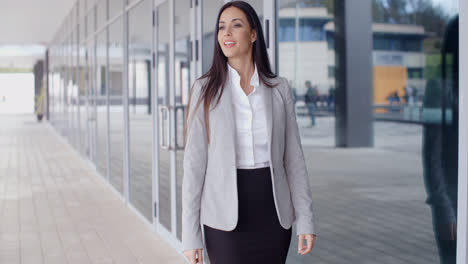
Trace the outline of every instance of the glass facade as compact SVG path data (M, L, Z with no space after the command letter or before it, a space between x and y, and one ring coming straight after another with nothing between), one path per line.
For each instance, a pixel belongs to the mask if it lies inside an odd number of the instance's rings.
M336 134L341 133L337 118L338 96L345 96L347 104L359 104L363 97L358 93L346 93L354 84L340 83L340 76L351 68L337 62L340 46L338 22L344 18L336 14L335 1L249 0L265 26L264 17L275 17L276 37L270 44L279 76L287 78L295 96L295 110L312 190L318 238L312 253L302 257L296 255L297 238L294 234L287 264L313 263L455 263L458 173L458 14L429 3L423 7L409 6L396 12L380 0L371 1L370 50L371 72L361 72L362 76L369 76L371 107L372 145L364 148L337 148ZM187 1L119 0L79 0L61 26L49 46L49 96L50 122L80 153L94 164L98 173L147 221L177 246L181 238L181 199L184 119L189 90L195 79L211 67L217 11L226 1L212 0ZM278 6L271 15L269 5Z
M109 40L107 44L108 66L107 72L109 84L109 130L110 150L109 154L110 162L109 166L110 174L110 182L120 193L124 193L124 165L123 161L124 157L124 117L123 94L124 85L123 78L123 71L124 63L123 58L124 54L123 35L123 18L121 16L109 26ZM106 75L105 72L102 68L95 71L102 73L96 77L104 80ZM100 92L102 95L102 87L100 87Z
M129 179L130 183L129 190L130 201L151 223L152 219L152 138L153 134L152 125L151 88L152 28L152 4L151 0L145 0L129 11L129 22L128 81L129 115L129 132L130 172Z
M158 126L158 164L157 168L158 172L158 194L160 222L165 228L170 229L172 217L171 198L173 191L171 187L171 170L170 165L171 163L169 145L169 134L170 122L168 110L171 102L170 97L170 60L169 53L170 41L169 28L160 26L170 24L169 19L169 2L166 1L156 8L157 18L157 25L156 29L157 43L156 42L157 51L156 55L157 59L157 79L156 88L157 92Z
M97 134L96 141L96 149L97 147L96 156L97 156L96 161L98 171L107 178L108 163L107 160L108 114L108 106L107 93L108 89L106 80L107 68L107 53L106 49L107 45L107 30L100 31L96 38L96 46L94 76L94 83L93 87L94 89L93 93L95 102L94 109L96 116L96 129L95 133Z
M176 88L173 92L173 101L174 111L172 112L174 124L170 127L175 127L175 142L172 144L176 150L176 160L175 158L176 176L175 186L176 192L176 197L182 197L182 187L183 171L182 167L184 154L183 147L183 139L185 108L188 102L188 96L190 87L193 82L190 78L191 74L190 61L190 28L185 25L190 24L190 17L185 15L190 12L190 1L176 1L174 13L174 33L175 37L174 50L174 85ZM181 199L176 199L177 221L177 238L181 240L182 228L182 203Z

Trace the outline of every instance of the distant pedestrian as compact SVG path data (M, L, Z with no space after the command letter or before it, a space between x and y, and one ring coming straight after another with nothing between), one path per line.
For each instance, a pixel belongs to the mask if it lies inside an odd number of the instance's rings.
M335 89L336 88L330 87L328 91L328 98L327 103L328 111L332 112L334 110L335 100Z
M304 99L305 103L307 106L310 118L311 118L311 126L315 126L315 117L316 105L318 96L318 92L315 86L313 88L310 81L306 81L305 84L307 89L306 92Z

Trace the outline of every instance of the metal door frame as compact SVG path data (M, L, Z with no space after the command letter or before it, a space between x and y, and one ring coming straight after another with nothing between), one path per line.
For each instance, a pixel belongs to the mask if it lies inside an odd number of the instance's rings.
M170 163L171 213L171 230L169 230L160 223L159 179L159 150L160 146L159 141L159 116L160 108L158 100L159 95L158 82L158 75L157 71L158 61L157 51L158 47L158 36L157 31L159 26L158 7L166 2L169 6L169 25L164 25L169 27L169 91L174 90L174 9L174 0L153 0L153 28L152 32L153 36L152 51L153 56L152 61L152 92L153 130L153 204L153 226L155 231L160 235L176 249L181 249L181 243L177 238L177 212L176 203L177 199L176 184L176 151L172 149L174 142L175 126L173 112L170 106L174 104L174 95L169 92L169 107L162 107L169 112L169 124L168 128L169 134L169 145L163 148L168 149L170 156Z

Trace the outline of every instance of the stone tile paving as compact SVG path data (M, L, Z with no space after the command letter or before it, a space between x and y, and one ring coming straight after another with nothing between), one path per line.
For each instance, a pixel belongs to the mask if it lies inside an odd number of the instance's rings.
M297 255L297 239L294 235L287 264L313 263L439 263L432 231L430 209L424 202L426 198L422 176L421 145L421 127L416 125L381 122L374 122L375 148L365 149L338 149L333 147L334 133L334 118L324 117L317 118L317 127L308 127L308 120L300 117L298 121L300 129L312 187L318 237L316 246L310 255L304 257ZM79 260L85 257L108 261L96 248L103 247L98 241L111 241L114 234L101 231L97 235L89 234L82 239L88 239L93 247L87 251L87 243L75 253L66 255L69 263L83 263ZM42 134L51 137L46 130L33 129L37 124L23 122L24 131L15 129L15 137L1 137L1 145L20 143L26 141L20 134L36 133L36 139ZM61 172L67 171L72 172L77 165L69 164L77 158L72 158L67 162L63 161L62 154L50 153L46 157L61 158L61 162L52 161L47 165L37 161L38 165ZM161 195L161 217L164 222L170 223L169 208L169 179L163 178L160 185L166 192ZM148 179L134 177L133 187L141 189L138 185L147 184ZM28 154L19 155L15 162L35 162ZM78 211L90 211L89 215L98 217L106 211L82 208ZM131 255L120 249L118 259L130 260ZM6 154L2 151L2 155L12 155L21 151L10 147ZM64 176L56 176L50 179L53 184L64 180ZM28 236L33 245L39 243L41 237ZM163 162L160 168L162 173L167 172L170 165ZM38 254L25 245L20 245L31 255ZM135 196L134 202L143 204L145 198ZM180 165L184 154L180 151L176 157ZM93 220L104 226L109 219ZM140 175L147 175L143 171L151 171L150 167L145 165ZM60 220L63 210L54 210ZM105 247L119 249L119 245L110 244ZM177 175L179 186L182 171L180 168ZM94 200L103 202L102 197L96 195ZM89 176L77 181L86 183ZM1 168L5 168L5 160L1 159ZM27 169L21 167L16 174L23 172ZM54 193L50 191L47 197L53 197ZM69 240L74 241L73 235L69 235ZM70 247L77 247L70 241ZM49 237L54 237L54 233L49 233ZM60 254L56 254L55 258L60 258ZM16 180L9 177L9 182ZM92 195L83 199L91 199ZM12 223L10 229L15 230ZM56 208L61 208L59 203Z
M46 125L35 122L31 114L21 116L0 116L2 123L0 132L0 263L32 263L36 264L45 263L133 263L185 263L184 258L142 221L106 186L89 165L77 156L64 141L60 140Z

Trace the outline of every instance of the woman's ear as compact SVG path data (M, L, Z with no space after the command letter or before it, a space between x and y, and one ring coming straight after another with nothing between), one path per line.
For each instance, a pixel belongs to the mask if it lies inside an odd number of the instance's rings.
M251 33L251 39L252 37L251 43L254 43L256 41L257 37L256 31L254 28Z

